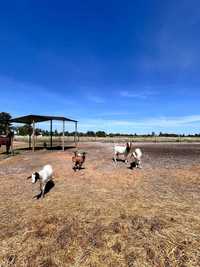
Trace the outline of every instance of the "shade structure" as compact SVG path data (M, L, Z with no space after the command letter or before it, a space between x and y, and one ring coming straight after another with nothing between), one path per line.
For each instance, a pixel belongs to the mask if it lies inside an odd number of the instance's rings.
M33 152L35 149L35 123L41 122L50 121L50 146L52 149L52 123L54 120L57 121L62 121L63 123L63 138L62 147L64 151L64 138L65 124L66 120L68 122L74 122L75 124L75 134L74 139L76 146L77 144L77 124L78 122L79 121L60 116L50 116L36 115L30 114L32 115L28 115L15 118L11 119L10 122L17 123L22 123L31 125L31 123L33 127L32 142L32 146ZM31 141L31 137L29 134L29 147L30 149Z
M55 120L60 121L64 121L79 122L76 120L70 119L65 117L55 116L51 116L35 115L27 115L25 116L19 117L11 119L10 121L12 122L19 123L32 124L33 120L35 123L40 122Z

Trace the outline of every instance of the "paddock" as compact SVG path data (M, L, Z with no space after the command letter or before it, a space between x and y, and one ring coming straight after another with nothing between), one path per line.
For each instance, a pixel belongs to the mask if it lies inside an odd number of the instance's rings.
M40 150L35 152L29 151L23 151L12 157L0 158L0 177L1 181L0 192L0 266L109 266L138 266L200 266L200 236L199 232L200 218L200 144L148 144L142 143L133 145L139 146L143 152L143 169L130 169L122 162L118 162L117 166L112 162L113 150L113 144L100 142L87 142L79 144L79 148L87 152L86 161L84 165L85 169L73 172L71 159L74 149L69 149L64 152ZM55 185L46 194L44 200L32 198L39 192L38 184L32 185L30 181L26 179L32 172L39 169L47 163L52 165L55 171L54 178Z

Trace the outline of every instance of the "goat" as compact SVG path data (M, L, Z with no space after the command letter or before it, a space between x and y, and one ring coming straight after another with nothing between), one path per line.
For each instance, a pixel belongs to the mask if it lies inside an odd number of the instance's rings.
M42 170L38 171L40 172L35 172L29 177L27 179L31 178L32 180L33 185L35 183L39 180L40 184L40 189L42 198L44 198L46 184L51 180L52 180L52 178L53 170L51 165L45 165Z
M13 154L13 146L14 132L13 132L9 130L10 131L7 131L6 137L4 136L0 136L0 148L1 146L1 145L5 145L6 147L6 153L9 154L10 150Z
M126 145L116 145L115 143L114 148L114 155L113 159L115 162L116 164L117 162L117 158L118 160L119 155L124 155L126 165L128 162L127 158L130 152L131 152L132 146L132 142L127 142Z
M82 166L85 161L86 156L86 152L80 152L76 151L75 150L74 155L72 158L73 165L73 169L75 172L78 168L80 170Z
M141 165L142 152L140 148L136 148L132 154L131 153L131 157L135 158L134 159L136 169L137 168L142 168Z

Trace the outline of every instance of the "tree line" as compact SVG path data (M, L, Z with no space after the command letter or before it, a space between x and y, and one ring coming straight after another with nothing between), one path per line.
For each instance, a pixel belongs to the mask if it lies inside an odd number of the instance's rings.
M90 137L130 137L128 138L135 137L152 137L156 136L165 137L200 137L200 133L192 134L184 135L186 134L167 133L159 132L161 133L157 134L154 132L147 134L138 134L136 133L132 134L112 133L107 133L104 131L88 131L86 132L78 132L78 134L81 138L81 136ZM31 126L27 124L26 124L22 126L12 126L10 122L11 118L12 118L10 114L6 112L0 112L0 135L5 135L10 130L14 131L16 135L24 136L31 135L33 130ZM49 136L51 135L50 131L41 129L36 127L35 132L36 135ZM63 132L58 132L58 130L56 129L52 131L52 136L62 136ZM71 136L75 134L75 132L73 132L65 131L65 136Z

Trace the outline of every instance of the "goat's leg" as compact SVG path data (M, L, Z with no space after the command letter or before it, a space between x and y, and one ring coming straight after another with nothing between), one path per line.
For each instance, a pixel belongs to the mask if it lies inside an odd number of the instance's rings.
M41 181L40 183L40 187L41 197L44 198L45 190L46 184L43 184Z
M75 172L76 170L76 163L74 163L72 168Z
M6 146L6 153L9 154L10 150L10 144L7 143Z
M128 161L127 156L129 155L124 155L125 160L125 164L128 164Z
M141 169L142 169L141 160L138 160L137 163L137 167Z
M42 188L42 198L44 198L45 193L45 189L46 185L45 183Z
M75 170L78 170L79 168L79 163L77 161L75 165Z
M42 184L40 180L40 191L42 194Z
M42 190L43 192L42 187L42 182L40 180L40 194L37 195L37 199L38 198L42 196Z
M114 153L114 155L113 159L115 163L116 164L117 164L118 154L119 153Z

